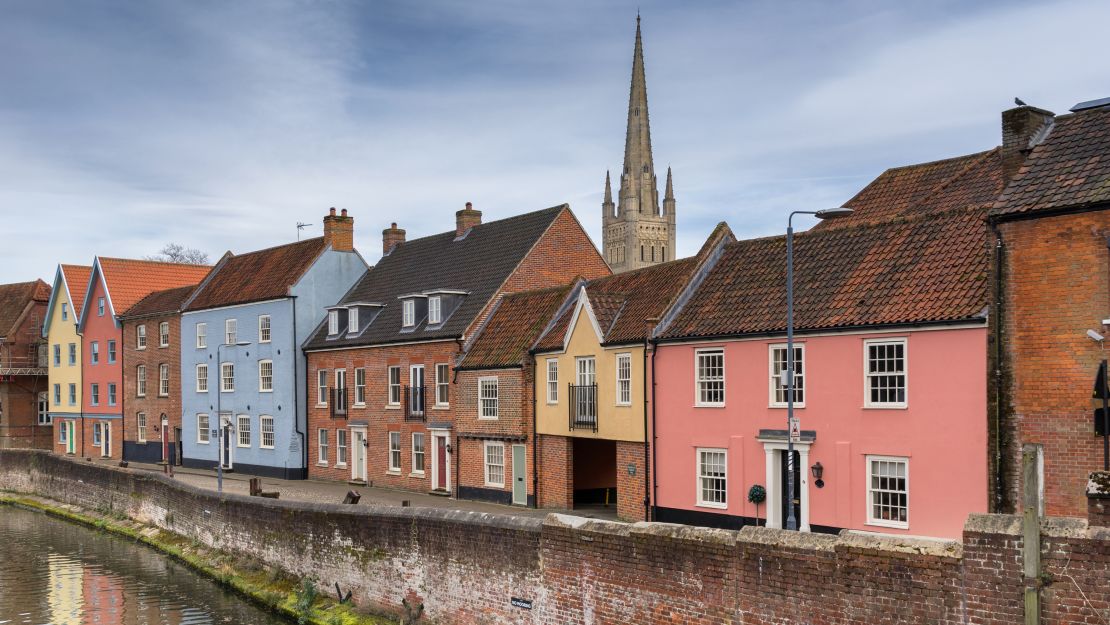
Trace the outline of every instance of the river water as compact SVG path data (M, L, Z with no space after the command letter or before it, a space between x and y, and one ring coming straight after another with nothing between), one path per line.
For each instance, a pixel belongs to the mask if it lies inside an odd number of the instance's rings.
M0 624L105 625L276 625L289 623L265 612L189 569L150 548L116 536L50 517L41 513L0 505Z

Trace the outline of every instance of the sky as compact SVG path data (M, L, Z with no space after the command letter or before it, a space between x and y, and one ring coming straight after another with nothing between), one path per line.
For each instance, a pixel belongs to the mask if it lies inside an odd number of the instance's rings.
M656 173L673 166L680 255L694 254L717 221L727 221L740 238L782 233L788 212L840 206L886 168L983 151L1001 143L1000 114L1017 98L1061 114L1077 102L1110 96L1110 71L1103 45L1110 4L1102 0L1046 2L842 2L494 1L164 0L3 0L0 24L0 252L0 283L53 277L58 262L90 264L94 255L143 258L171 241L202 249L215 261L225 251L244 252L296 240L298 222L308 223L303 236L318 236L328 207L347 208L355 219L355 243L370 264L381 256L381 231L394 221L413 238L454 229L454 213L470 201L491 220L568 202L599 247L604 172L621 169L636 14L641 13Z

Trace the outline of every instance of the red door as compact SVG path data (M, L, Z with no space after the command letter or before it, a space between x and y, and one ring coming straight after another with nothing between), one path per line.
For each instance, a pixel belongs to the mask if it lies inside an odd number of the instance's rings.
M447 490L447 464L446 437L436 437L437 457L437 472L435 488L442 490Z

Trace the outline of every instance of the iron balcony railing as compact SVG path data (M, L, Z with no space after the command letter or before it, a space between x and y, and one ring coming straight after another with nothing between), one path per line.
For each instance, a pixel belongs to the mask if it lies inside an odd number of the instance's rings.
M569 385L569 426L571 430L580 429L587 429L598 432L597 401L597 385L571 385Z
M349 395L348 388L344 387L330 389L331 400L330 404L331 412L331 417L336 418L346 418L348 413L349 399Z
M412 421L425 421L425 410L426 386L404 386L404 395L405 419Z

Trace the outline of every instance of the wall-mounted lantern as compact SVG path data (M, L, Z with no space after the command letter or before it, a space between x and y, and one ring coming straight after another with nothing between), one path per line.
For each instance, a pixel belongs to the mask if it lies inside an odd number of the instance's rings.
M818 488L823 488L824 484L823 478L823 472L824 468L818 460L811 468L811 472L815 480L815 486Z

